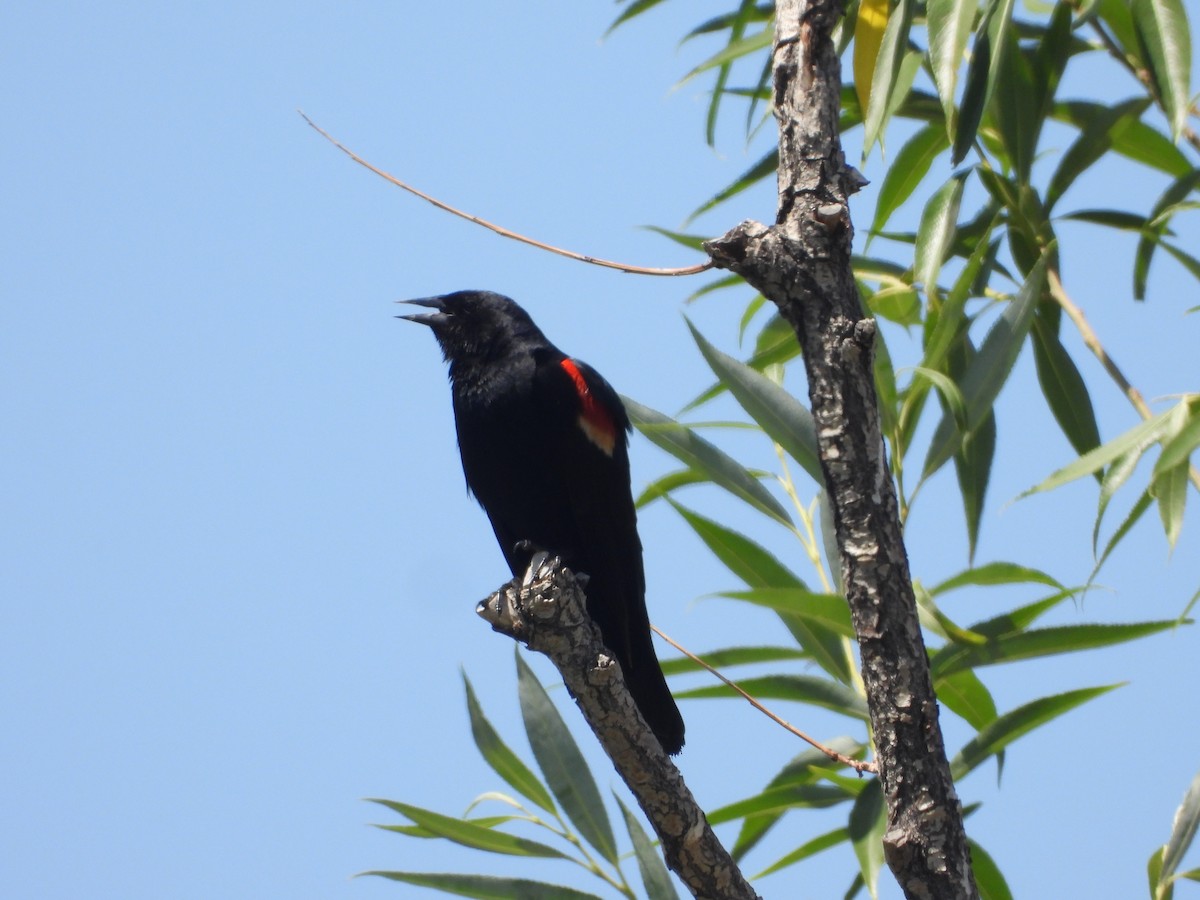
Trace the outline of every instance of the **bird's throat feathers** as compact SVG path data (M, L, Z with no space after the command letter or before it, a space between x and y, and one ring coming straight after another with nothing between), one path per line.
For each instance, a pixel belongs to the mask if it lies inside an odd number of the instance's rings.
M616 424L610 412L598 401L577 364L571 358L561 360L560 365L570 378L575 389L579 402L578 424L588 439L610 458L613 454L618 434Z

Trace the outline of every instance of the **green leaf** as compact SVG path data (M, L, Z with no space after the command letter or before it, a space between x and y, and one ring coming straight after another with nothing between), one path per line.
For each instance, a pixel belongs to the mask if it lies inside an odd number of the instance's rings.
M686 426L657 411L642 405L626 397L621 399L633 424L651 441L693 469L707 475L713 482L767 515L788 526L792 524L787 511L772 494L739 463Z
M1000 48L1000 69L995 78L992 108L992 117L1012 170L1012 174L1019 184L1027 184L1036 151L1036 146L1041 119L1041 99L1035 86L1032 68L1027 57L1021 50L1016 40L1008 40Z
M988 0L986 11L976 28L974 47L960 108L960 116L953 145L952 164L957 165L964 159L974 140L985 111L989 106L1001 71L1005 45L1009 38L1014 0Z
M1078 176L1107 155L1120 135L1128 131L1131 125L1136 122L1150 103L1149 98L1142 97L1129 100L1111 107L1096 105L1081 106L1075 124L1081 125L1081 133L1064 155L1052 176L1045 193L1045 206L1048 213Z
M1117 134L1111 135L1112 150L1121 155L1163 172L1175 178L1187 175L1194 168L1188 159L1170 139L1154 128L1138 120L1127 120ZM1102 115L1110 107L1106 105L1082 101L1071 101L1054 105L1051 114L1056 120L1069 122L1082 130L1098 115Z
M757 588L749 591L738 591L720 592L719 596L745 601L810 621L848 638L856 637L845 597L835 594L816 594L796 588Z
M807 653L792 647L733 647L696 654L701 659L716 669L727 669L734 666L782 661L797 661L807 658ZM703 671L703 667L686 656L660 661L663 674L668 676L693 672Z
M600 794L588 766L560 715L541 684L518 652L516 656L518 675L518 693L523 719L532 750L546 780L563 811L585 839L611 864L617 865L618 856L614 835Z
M804 583L764 548L737 532L704 517L668 498L668 502L678 511L719 560L751 588L793 588L808 591ZM793 636L818 664L845 685L853 681L853 664L847 642L829 628L787 613L780 613L781 620Z
M1193 277L1200 281L1200 260L1178 247L1162 239L1161 246L1184 267Z
M605 36L611 34L618 26L644 12L664 1L662 0L634 0L618 17L609 27Z
M958 74L978 7L978 0L927 0L927 20L930 67L944 113L948 138L952 140L956 132L957 116L955 97Z
M938 679L935 685L935 692L941 703L977 730L994 720L997 714L994 700L984 684L973 671L967 669Z
M1168 187L1158 199L1152 208L1149 216L1150 224L1144 232L1136 250L1134 265L1134 295L1137 300L1144 299L1148 274L1153 254L1167 228L1171 215L1170 210L1178 204L1200 184L1200 169L1194 169L1179 178Z
M1100 438L1093 405L1085 383L1073 361L1050 326L1041 316L1035 316L1032 331L1035 365L1040 386L1054 417L1073 448L1082 455L1099 446Z
M1176 407L1176 416L1179 420L1173 433L1165 442L1161 453L1153 471L1157 475L1188 461L1191 454L1200 444L1200 398L1194 398L1189 401Z
M930 593L935 596L966 586L992 586L1014 584L1040 584L1065 590L1064 586L1056 579L1042 571L1009 562L999 561L969 568L942 582L930 589Z
M556 813L556 807L548 790L525 764L504 742L484 714L468 677L464 671L462 675L465 687L472 734L478 749L491 768L513 788L541 808L551 813Z
M702 473L689 469L682 469L667 474L648 485L636 499L635 506L639 510L656 500L665 497L677 489L683 487L698 484L709 483L710 479Z
M853 795L840 787L826 784L801 784L793 786L770 788L752 797L721 807L705 814L711 825L718 825L753 815L769 813L780 813L799 808L827 808L852 799Z
M1013 900L1013 896L999 868L993 859L975 842L968 839L970 851L972 868L980 895L980 900Z
M968 432L979 426L989 413L1015 362L1030 328L1035 310L1042 295L1049 251L1043 254L1026 279L1020 291L989 330L977 354L971 359L961 380L961 388L967 408ZM923 477L931 475L957 451L963 436L951 416L945 415L937 427L926 457Z
M1049 491L1082 477L1090 475L1128 453L1140 454L1164 434L1172 410L1168 410L1143 422L1108 442L1084 454L1068 465L1056 471L1041 483L1023 492L1018 499L1037 493Z
M1095 566L1089 581L1094 579L1107 559L1119 543L1128 533L1149 507L1153 499L1149 488L1143 492L1126 517L1107 543Z
M1066 653L1078 652L1127 642L1175 628L1179 623L1175 620L1131 623L1067 625L1037 629L997 636L982 644L963 645L950 644L935 653L930 663L935 679L960 671L985 666Z
M954 237L966 174L960 172L943 184L927 203L922 213L918 229L915 249L913 278L915 283L922 285L928 298L936 298L938 293L938 276Z
M778 164L778 148L769 152L730 184L691 213L685 222L689 223L708 211L767 177L775 174Z
M862 878L872 898L878 896L878 877L883 861L883 836L886 825L885 811L881 785L879 779L872 779L855 800L849 815L847 830L859 864Z
M649 900L678 900L678 896L661 855L655 848L635 815L628 809L619 796L613 794L623 816L632 842L640 873Z
M689 320L688 326L696 343L709 366L746 412L763 430L771 440L778 444L803 467L819 486L825 484L820 464L815 425L810 411L791 394L766 376L729 355L723 353L709 343Z
M802 580L793 573L768 551L748 538L667 498L670 503L693 529L705 544L728 569L752 588L781 587L807 589Z
M1174 550L1182 527L1188 488L1189 465L1186 461L1156 474L1151 487L1151 492L1156 499L1169 547Z
M840 827L809 840L772 864L750 880L756 880L800 862L825 850L849 840L850 836L848 829L844 827Z
M1111 685L1076 690L1037 699L999 717L983 729L961 749L950 762L952 776L957 782L989 757L999 752L1022 736L1075 708L1120 686L1115 684Z
M968 560L974 560L982 518L982 514L996 446L996 425L994 415L989 414L977 427L965 434L954 457L954 466L963 504L968 536Z
M544 844L460 819L444 815L414 806L395 801L377 799L372 801L385 806L405 816L417 825L438 836L467 847L494 853L517 856L568 859L572 858L554 848Z
M363 874L442 891L446 893L483 900L601 900L596 895L582 892L568 887L523 879L452 873L426 873L391 871L370 871Z
M1191 783L1180 806L1176 811L1173 821L1171 834L1163 850L1162 865L1162 879L1164 883L1171 879L1183 857L1195 838L1200 822L1200 772Z
M1145 50L1145 55L1174 137L1177 141L1186 126L1191 98L1189 84L1191 65L1190 31L1182 0L1131 0L1131 9L1138 35Z
M944 128L937 124L931 124L916 132L903 146L887 169L879 189L875 215L871 227L872 232L881 231L894 212L909 198L924 179L935 159L948 148L949 142Z
M804 675L769 675L738 680L738 685L757 700L780 700L806 704L822 708L868 722L869 716L865 700L850 688L826 678ZM717 684L675 692L676 699L742 699L741 695L727 685Z
M901 76L911 23L913 0L898 0L895 7L888 16L873 70L869 102L865 111L863 149L864 159L881 138L896 102L901 101L911 85L912 79Z

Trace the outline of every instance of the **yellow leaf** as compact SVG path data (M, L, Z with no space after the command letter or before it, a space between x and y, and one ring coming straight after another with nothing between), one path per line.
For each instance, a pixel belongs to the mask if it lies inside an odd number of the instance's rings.
M890 0L861 0L855 29L854 42L853 65L855 85L860 105L865 117L868 108L875 66L884 33L888 20Z

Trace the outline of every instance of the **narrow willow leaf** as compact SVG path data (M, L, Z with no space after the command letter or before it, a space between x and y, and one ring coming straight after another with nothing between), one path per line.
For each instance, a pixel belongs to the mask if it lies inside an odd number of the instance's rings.
M1049 249L1037 262L1016 296L989 330L977 354L970 361L960 383L967 409L968 432L977 427L990 412L1019 354L1032 323L1034 313L1043 292ZM927 454L922 477L927 477L938 469L957 451L962 435L951 416L945 415L938 425Z
M1184 153L1165 135L1140 120L1127 121L1118 134L1112 135L1112 150L1125 157L1163 172L1175 178L1187 175L1194 168ZM1108 109L1105 105L1082 101L1070 101L1054 105L1051 114L1056 120L1069 122L1082 129L1099 114Z
M937 280L942 266L953 240L966 177L965 173L959 173L943 184L927 203L922 213L918 229L915 249L913 278L915 283L922 285L927 297L936 298L938 294Z
M618 26L644 12L664 1L662 0L634 0L618 17L609 27L605 36L611 34Z
M1153 499L1150 489L1146 489L1135 503L1130 511L1106 544L1104 550L1098 559L1091 575L1089 581L1094 579L1108 558L1116 547L1151 505Z
M1082 592L1082 588L1064 588L1050 596L1008 611L1002 614L976 623L971 626L971 631L991 638L997 638L1026 630L1036 620L1066 600L1075 596Z
M952 777L958 781L992 755L997 753L1022 736L1075 708L1120 686L1115 684L1111 685L1076 690L1037 699L999 717L983 729L961 749L950 762Z
M628 809L619 796L614 795L630 835L640 874L645 887L648 900L678 900L678 896L662 857L649 838L635 815Z
M865 106L863 153L865 159L876 143L881 140L894 105L893 100L901 99L911 84L911 78L901 77L909 30L911 26L913 0L898 0L895 8L887 18L879 49L875 56L870 103Z
M696 655L701 659L716 669L727 669L735 666L783 661L796 661L806 659L807 655L801 650L791 647L761 646L763 647L734 647L704 652ZM703 667L688 657L680 657L661 661L662 672L667 676L702 671Z
M1185 853L1191 845L1200 826L1200 772L1194 778L1174 816L1171 833L1163 852L1162 863L1162 876L1164 881L1170 879L1175 873Z
M996 76L991 109L992 117L1014 178L1020 184L1028 184L1034 157L1041 116L1041 100L1034 82L1034 74L1028 58L1018 45L1016 40L1008 40L999 47L1000 67Z
M963 505L968 535L968 561L974 560L995 450L997 437L995 416L989 413L977 427L965 434L953 459Z
M542 773L563 811L582 836L608 861L615 866L618 859L615 838L599 791L588 766L560 715L541 684L517 651L516 657L520 706L529 742Z
M1045 206L1049 212L1065 192L1081 174L1099 160L1107 155L1120 135L1127 131L1146 109L1150 102L1149 98L1143 97L1129 100L1111 107L1092 105L1079 108L1084 119L1075 123L1082 126L1080 134L1064 154L1049 183L1045 193Z
M775 173L778 165L778 148L769 152L730 184L691 213L687 218L686 222L691 222L701 215L752 186L759 181Z
M719 560L751 588L797 588L808 591L803 582L764 548L735 531L697 514L668 498L668 502L678 511ZM787 613L779 613L781 620L798 642L822 668L844 684L852 683L854 676L854 665L847 641L829 628Z
M1146 52L1146 58L1174 136L1177 141L1186 126L1191 97L1189 85L1191 66L1190 30L1182 0L1131 0L1131 9L1137 31Z
M872 898L878 897L878 877L883 861L883 836L886 825L885 809L880 781L876 779L868 783L856 799L849 814L847 829L854 851L859 863L861 876Z
M621 399L633 424L651 441L693 469L707 475L713 482L767 515L786 525L791 525L791 519L787 511L772 494L739 463L686 426L657 411L642 405L626 397Z
M1162 881L1162 862L1165 851L1165 846L1159 846L1151 855L1147 864L1147 871L1151 900L1173 900L1173 892L1169 885L1163 890Z
M967 410L966 404L961 391L958 386L949 376L934 370L919 366L914 368L914 385L920 380L926 380L936 388L960 431L966 431L968 427Z
M1135 471L1146 446L1140 446L1128 452L1112 463L1103 474L1098 503L1098 509L1093 529L1092 543L1094 556L1098 550L1099 535L1103 518L1113 496Z
M848 828L840 827L809 840L784 856L750 879L755 880L784 869L844 842L850 839Z
M1169 547L1173 550L1177 542L1182 527L1188 488L1189 466L1186 461L1157 473L1150 489L1156 500Z
M739 686L758 700L780 700L806 704L822 708L863 721L868 721L869 716L865 700L852 689L826 678L804 675L769 675L738 680ZM738 692L723 683L675 692L676 699L742 699Z
M690 234L670 230L656 226L642 226L643 229L660 235L682 246L699 251L704 251L703 244L712 238L709 236Z
M702 473L689 469L682 469L667 474L648 485L637 498L635 502L635 508L640 509L682 487L709 482L709 478Z
M978 0L928 0L926 10L929 41L929 53L930 66L940 102L943 109L948 140L954 140L957 120L955 97L958 74L978 7Z
M554 802L548 790L525 764L504 742L486 717L469 680L464 671L462 675L466 692L472 734L478 749L485 760L497 774L522 795L543 809L553 814L557 811Z
M713 826L757 814L780 812L801 808L823 809L851 800L855 796L836 786L827 784L802 784L794 786L767 789L755 796L727 805L706 813L706 817Z
M1187 461L1192 453L1200 443L1200 397L1190 399L1187 403L1176 407L1179 419L1173 434L1166 440L1154 470L1156 475Z
M767 790L776 790L814 784L833 768L841 766L815 749L803 751L786 764L768 783ZM749 812L744 815L742 827L731 851L735 859L741 859L760 842L786 812L787 807L758 812ZM866 749L862 744L845 737L839 737L827 742L827 746L851 758L861 758ZM851 795L841 792L841 800L848 800Z
M972 868L978 890L980 894L980 900L1013 900L1013 895L997 864L976 842L968 839L970 851Z
M825 484L820 464L815 425L810 411L789 392L759 372L716 348L688 321L688 326L696 343L709 366L746 412L774 442L778 444L803 467L819 486Z
M1046 492L1082 477L1090 475L1131 451L1139 454L1162 436L1166 429L1171 410L1167 410L1143 422L1108 442L1084 454L1068 465L1056 471L1041 483L1023 492L1018 499L1035 493Z
M810 620L846 637L853 638L855 634L846 600L843 596L832 594L816 594L793 588L758 588L753 590L721 592L719 596L740 600Z
M953 145L952 162L956 166L963 160L974 141L980 123L990 104L1002 66L1003 50L1011 32L1011 20L1015 0L988 0L985 13L976 29L972 56L960 108L959 119Z
M499 854L530 857L570 859L568 855L550 846L460 819L444 815L411 805L395 801L375 800L377 802L405 816L419 826L441 837L464 846Z
M719 66L706 117L705 136L707 145L715 147L715 132L720 104L724 95L733 64L733 60L727 60ZM741 0L740 6L728 24L729 35L728 46L738 44L744 39L745 29L755 10L755 0ZM770 35L774 29L767 28L761 33Z
M1093 405L1085 383L1075 364L1052 329L1041 317L1037 316L1034 321L1032 331L1035 365L1040 386L1054 417L1073 448L1081 455L1099 446L1100 438Z
M701 515L667 498L670 503L693 529L705 544L730 571L752 588L771 587L797 588L807 591L805 583L767 550L743 535Z
M999 561L969 568L949 578L930 589L930 593L935 596L966 586L990 586L1014 584L1041 584L1065 590L1064 586L1056 579L1040 570L1009 562Z
M1148 274L1153 255L1169 223L1170 215L1165 213L1181 201L1200 184L1200 169L1194 169L1171 184L1158 199L1152 208L1149 217L1151 224L1143 235L1135 252L1134 269L1134 297L1138 300L1144 300Z
M997 717L997 712L994 700L984 684L972 670L963 670L939 679L935 684L935 693L941 703L978 731Z
M853 73L855 86L860 105L864 109L869 109L874 73L889 15L889 0L860 0L854 31Z
M926 176L934 160L949 147L949 142L944 129L941 125L931 124L918 131L909 139L895 156L885 174L879 189L875 215L871 227L872 232L881 231L894 212L910 197Z
M601 900L596 895L583 892L567 887L524 879L453 873L426 873L391 871L370 871L362 874L442 891L446 893L483 900Z
M896 286L879 290L866 296L867 305L871 312L882 318L908 328L922 323L921 302L918 294L913 288L906 286Z
M1160 245L1173 257L1184 266L1193 277L1200 280L1200 260L1178 247L1164 240L1162 240Z
M1179 624L1174 620L1131 623L1107 624L1087 624L1050 627L999 636L982 645L950 645L935 653L931 661L931 668L935 677L941 677L966 669L1066 653L1078 652L1127 642L1175 628Z

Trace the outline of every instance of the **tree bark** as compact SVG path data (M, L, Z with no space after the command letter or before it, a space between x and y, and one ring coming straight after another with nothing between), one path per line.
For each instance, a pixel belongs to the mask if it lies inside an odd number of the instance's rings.
M775 113L779 126L778 216L773 227L747 221L706 246L717 265L739 274L776 305L795 331L802 347L826 487L836 528L844 584L859 645L870 716L888 818L884 841L885 857L907 898L977 898L968 844L938 722L938 710L904 548L896 498L880 429L873 375L874 320L863 310L851 267L852 226L846 200L861 185L861 176L845 164L839 136L840 62L830 34L844 11L840 0L778 0L773 55Z
M643 719L627 688L619 665L601 641L599 630L587 613L585 594L574 574L561 566L561 560L537 553L524 577L512 581L478 605L477 612L497 630L548 656L562 675L565 684L622 779L627 784L658 836L667 866L681 878L695 897L707 900L760 900L714 833L679 772Z

